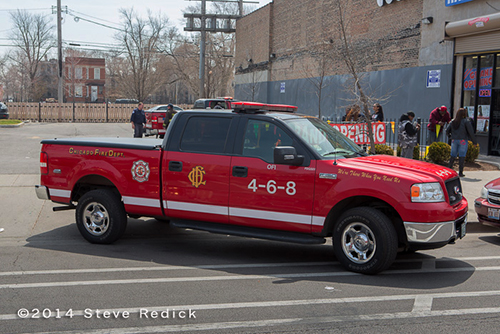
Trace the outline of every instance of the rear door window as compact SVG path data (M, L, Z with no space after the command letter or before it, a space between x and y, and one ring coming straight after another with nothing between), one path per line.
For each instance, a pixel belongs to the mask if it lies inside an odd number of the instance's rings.
M180 143L180 150L185 151L204 153L224 153L226 150L226 146L228 139L228 135L232 118L230 117L219 117L193 116L187 122Z

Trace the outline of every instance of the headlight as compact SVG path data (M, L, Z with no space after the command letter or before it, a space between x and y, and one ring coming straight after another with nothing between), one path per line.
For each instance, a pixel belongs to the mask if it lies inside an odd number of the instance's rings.
M412 202L441 202L445 201L444 193L440 184L436 182L437 183L426 183L416 184L412 185L411 190L411 198Z
M480 195L481 198L487 199L488 197L488 192L487 188L483 187L481 190Z

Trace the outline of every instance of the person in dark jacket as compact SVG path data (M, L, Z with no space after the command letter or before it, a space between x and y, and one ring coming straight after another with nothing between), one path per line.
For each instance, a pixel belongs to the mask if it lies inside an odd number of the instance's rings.
M429 119L428 129L429 139L429 143L432 144L433 142L440 141L439 139L444 131L444 126L450 122L451 118L446 106L442 105L444 106L438 107L431 111ZM436 126L439 125L440 127L438 133Z
M467 112L464 108L459 108L457 113L447 130L448 135L452 141L451 148L451 155L449 163L449 168L453 168L453 165L457 155L458 155L459 159L459 176L464 177L463 171L465 162L466 155L468 148L468 139L470 138L474 145L478 145L476 140L471 122L468 117Z
M130 120L132 125L132 127L134 130L134 138L142 138L143 134L143 128L146 122L146 118L145 115L143 108L143 103L139 101L138 107L133 110Z
M372 116L372 121L375 122L383 122L384 120L384 116L382 107L379 103L375 103L373 107L374 113Z
M167 129L175 113L174 111L173 104L172 105L171 103L167 105L167 110L166 115L164 119L163 127L166 129Z
M413 159L413 154L414 148L417 143L417 134L420 128L420 124L413 125L413 121L415 114L411 111L401 116L398 131L398 137L399 145L401 148L401 156L406 158Z

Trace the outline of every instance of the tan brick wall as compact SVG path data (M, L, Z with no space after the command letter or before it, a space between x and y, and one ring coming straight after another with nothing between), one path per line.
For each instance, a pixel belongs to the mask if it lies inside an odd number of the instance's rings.
M237 21L236 41L241 47L236 49L235 62L235 67L237 68L241 66L245 70L249 65L248 59L252 59L252 64L257 64L269 61L270 37L270 31L271 5L269 4L254 12L250 15L243 17Z
M247 67L243 59L249 54L254 61L265 60L269 53L276 53L276 58L271 60L271 81L305 78L304 69L312 69L318 60L311 59L311 53L325 48L327 44L331 51L326 54L332 55L334 60L325 75L343 74L347 72L340 52L342 43L340 39L338 12L335 0L276 0L264 8L241 19L237 28L237 66ZM420 43L420 21L423 16L423 0L408 0L394 1L391 5L378 6L376 0L342 0L348 33L352 44L352 50L358 67L357 72L385 70L418 66ZM261 23L265 21L265 15L270 15L271 31L267 36ZM267 50L263 45L268 41L270 35L270 46Z

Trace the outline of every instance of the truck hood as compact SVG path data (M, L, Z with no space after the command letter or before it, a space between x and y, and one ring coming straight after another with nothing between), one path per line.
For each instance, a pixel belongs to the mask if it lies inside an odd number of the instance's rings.
M344 167L348 167L367 170L371 172L390 175L398 177L402 179L411 179L420 182L435 182L439 179L445 181L452 178L457 177L457 173L449 168L442 166L426 162L386 155L374 155L364 157L344 159L338 161L338 164Z

